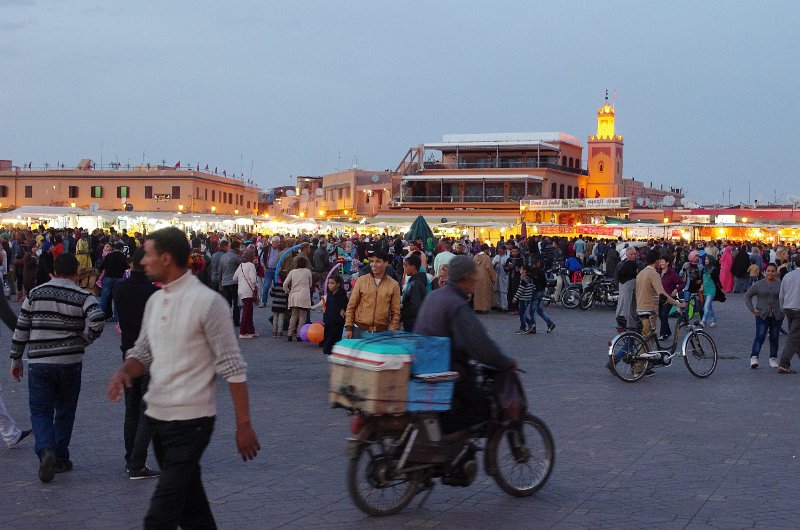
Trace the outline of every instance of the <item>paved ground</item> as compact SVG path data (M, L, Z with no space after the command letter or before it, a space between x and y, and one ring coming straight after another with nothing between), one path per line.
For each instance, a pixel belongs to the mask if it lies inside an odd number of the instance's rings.
M343 446L349 423L343 411L328 408L326 400L327 364L316 347L263 337L242 343L250 368L250 387L253 419L264 450L255 461L244 464L235 453L232 412L226 386L220 385L217 429L203 460L204 481L218 522L221 528L389 527L488 528L701 528L798 527L796 511L800 488L800 409L797 405L800 377L782 376L765 367L767 345L760 370L749 370L748 359L754 325L739 295L731 295L726 304L716 304L721 325L711 329L724 356L712 377L703 381L690 375L681 362L657 371L657 376L632 385L617 380L603 368L613 315L607 308L585 311L554 308L549 312L559 326L554 334L516 337L517 316L485 315L481 319L528 373L524 377L532 408L551 428L557 444L557 463L548 485L531 499L507 497L485 474L467 489L438 486L420 510L414 504L397 517L368 519L354 507L345 491ZM139 528L155 481L129 481L124 471L122 443L122 404L109 404L104 397L106 381L120 361L119 338L110 327L86 357L82 392L72 445L75 469L46 485L39 483L32 446L14 450L0 449L0 528ZM3 377L3 398L19 422L27 427L27 387ZM257 310L257 328L265 333L268 310Z

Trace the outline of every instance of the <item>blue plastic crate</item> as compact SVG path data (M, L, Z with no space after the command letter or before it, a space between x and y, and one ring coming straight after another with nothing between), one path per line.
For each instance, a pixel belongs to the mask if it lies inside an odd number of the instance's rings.
M411 372L413 375L448 371L450 367L451 346L449 337L439 337L427 336L399 331L389 331L376 334L370 339L377 342L384 342L395 346L404 347L412 354Z
M451 382L428 383L415 380L412 378L408 384L408 400L406 407L406 412L446 411L450 410L451 406L455 383Z

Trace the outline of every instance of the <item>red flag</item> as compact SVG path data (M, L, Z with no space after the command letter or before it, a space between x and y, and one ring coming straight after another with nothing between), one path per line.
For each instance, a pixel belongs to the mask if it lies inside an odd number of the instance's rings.
M209 169L209 167L207 163L204 169L206 171L210 170Z
M177 169L180 168L180 161L178 161L175 165L176 170Z
M596 190L595 197L595 198L599 198L600 196L599 190Z

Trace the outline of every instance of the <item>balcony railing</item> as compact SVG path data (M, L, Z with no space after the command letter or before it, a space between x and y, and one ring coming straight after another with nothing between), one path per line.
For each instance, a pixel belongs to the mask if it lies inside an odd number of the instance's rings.
M580 168L570 167L552 162L538 161L534 159L522 160L499 160L493 159L490 161L480 161L472 162L464 161L447 163L439 161L429 161L424 163L424 169L435 170L483 169L504 169L545 168L567 172L575 174L588 175L588 171Z
M438 202L461 203L482 203L486 202L499 203L505 202L512 203L518 203L520 199L511 197L506 198L502 195L488 195L484 196L478 195L450 196L446 196L442 197L438 195L433 196L419 195L404 195L402 199L405 202Z

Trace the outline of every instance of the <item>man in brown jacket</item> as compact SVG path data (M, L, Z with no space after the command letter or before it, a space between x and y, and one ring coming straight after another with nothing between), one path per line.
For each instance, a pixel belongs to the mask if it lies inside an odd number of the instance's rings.
M345 323L345 338L359 338L363 332L376 332L400 329L400 287L396 280L386 274L389 258L388 254L380 249L369 257L371 271L370 275L359 277L353 290L346 310Z

